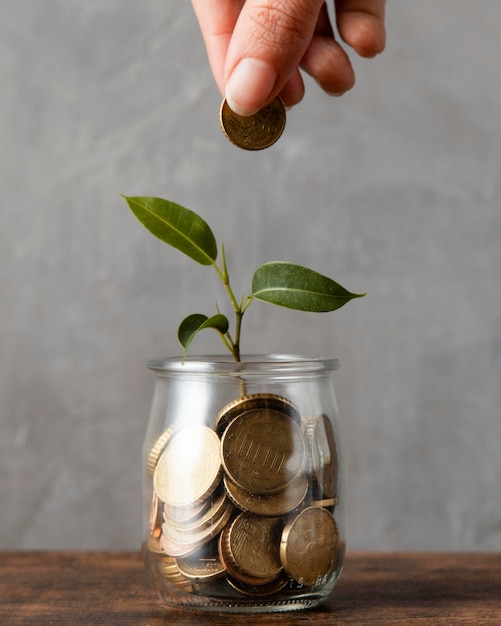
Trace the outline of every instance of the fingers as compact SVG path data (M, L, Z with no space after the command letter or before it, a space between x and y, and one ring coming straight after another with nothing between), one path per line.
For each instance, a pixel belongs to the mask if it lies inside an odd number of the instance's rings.
M335 40L332 28L325 3L320 12L313 37L301 61L301 67L312 76L325 92L331 95L340 95L353 87L355 80L355 75L349 57L340 45Z
M232 35L245 0L192 0L192 4L199 23L206 48L212 72L221 94L224 94L226 81L224 74L224 68L228 49Z
M352 88L355 82L355 74L349 58L347 54L340 45L332 39L327 37L315 36L303 58L300 66L317 81L318 85L328 94L337 96L341 95Z
M242 115L252 115L280 93L286 105L291 106L300 101L304 93L304 87L298 67L310 74L327 93L339 95L354 86L355 77L348 55L335 39L324 0L192 0L202 32L216 83L232 109ZM334 0L337 26L341 38L362 56L369 57L381 52L385 44L384 14L386 0Z
M231 109L242 115L250 115L258 110L283 90L293 104L299 95L298 86L297 68L312 38L320 9L324 0L247 0L244 4L236 24L228 50L225 67L225 94ZM294 91L296 97L290 97Z
M344 50L335 40L328 16L325 4L320 13L315 33L302 61L301 66L314 78L324 91L332 95L340 95L352 88L355 82L355 75L349 58ZM385 0L335 0L336 20L339 33L344 41L356 50L359 55L366 57L372 57L383 50L385 43L384 15L385 11Z
M356 50L358 54L364 57L372 57L384 50L386 36L384 23L385 15L385 0L335 0L337 26L339 33L344 41Z
M300 72L297 67L293 72L285 85L280 92L280 96L286 107L289 108L299 103L303 99L305 91L304 83Z

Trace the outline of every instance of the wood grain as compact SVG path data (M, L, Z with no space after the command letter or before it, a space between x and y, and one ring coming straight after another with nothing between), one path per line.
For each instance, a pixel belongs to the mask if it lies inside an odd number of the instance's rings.
M314 624L318 626L341 624L400 625L470 625L501 624L501 554L353 553L347 555L343 575L329 601L321 607L310 611L254 615L207 613L193 613L170 609L161 603L150 586L144 571L140 554L135 552L52 552L0 552L0 624L8 626L29 625L129 625L142 626L202 624L225 625L287 624L291 626Z

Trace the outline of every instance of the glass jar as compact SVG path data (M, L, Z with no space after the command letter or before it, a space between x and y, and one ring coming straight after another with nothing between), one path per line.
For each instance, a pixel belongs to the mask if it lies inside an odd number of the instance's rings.
M155 374L155 387L143 453L143 478L144 522L142 551L146 568L162 600L172 607L233 612L260 612L305 609L319 605L332 591L341 571L345 548L343 474L337 407L331 373L339 367L336 359L282 355L249 356L239 363L224 357L150 360L148 366Z

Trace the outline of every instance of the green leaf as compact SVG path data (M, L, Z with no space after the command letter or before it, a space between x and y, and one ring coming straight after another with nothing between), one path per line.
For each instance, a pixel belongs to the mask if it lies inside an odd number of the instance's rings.
M181 323L178 330L178 338L186 354L192 341L198 332L207 328L211 328L214 329L223 335L228 331L229 323L225 315L219 313L209 318L202 314L193 314L186 317Z
M252 298L284 307L299 310L313 312L323 312L332 311L341 307L351 299L361 297L366 294L355 294L348 291L343 287L331 279L315 271L302 266L284 262L271 262L263 265L255 271L252 282Z
M202 265L210 265L217 259L217 244L212 231L206 222L199 216L189 209L170 201L154 197L122 196L137 219L154 235L161 240L179 250Z

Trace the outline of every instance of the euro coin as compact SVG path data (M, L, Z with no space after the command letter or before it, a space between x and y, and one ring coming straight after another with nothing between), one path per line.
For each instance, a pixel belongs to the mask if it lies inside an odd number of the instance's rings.
M236 580L228 576L227 579L228 584L235 590L245 596L261 598L277 594L285 589L285 588L290 582L288 577L284 574L269 583L257 585L249 585Z
M205 426L191 426L176 432L169 441L156 466L153 477L154 488L159 498L168 505L181 507L185 506L190 507L196 505L210 496L219 484L222 473L219 437L213 430Z
M221 558L229 574L238 581L245 584L265 584L269 583L279 576L282 570L279 551L280 541L280 536L283 526L281 518L265 518L246 513L241 513L222 532L220 538L220 552Z
M181 557L186 556L196 551L199 546L187 545L178 545L174 542L164 533L162 533L159 541L163 551L165 554L174 557Z
M335 436L331 421L324 413L310 419L307 424L305 432L306 439L308 444L311 467L315 485L315 489L318 493L319 498L334 498L337 493L338 469L338 462Z
M166 536L168 540L181 549L183 547L197 548L206 543L218 534L226 525L229 521L233 512L233 508L231 504L227 502L226 506L218 518L213 520L211 524L201 528L191 529L185 529L181 530L170 525L165 521L162 526L162 536Z
M209 498L193 506L186 506L182 507L163 505L163 515L165 520L170 522L175 525L177 524L182 525L188 523L198 517L210 507L210 500Z
M295 405L285 397L276 394L264 393L256 393L242 396L234 400L221 409L216 418L215 425L215 429L219 436L222 436L226 428L233 419L246 411L253 409L270 409L284 413L288 415L301 426L301 417L299 412Z
M160 502L156 492L153 492L152 502L150 508L150 531L152 537L159 538L161 533L162 515L162 503Z
M179 576L180 572L175 558L164 554L158 562L158 569L164 576L169 577L174 577Z
M224 479L224 484L231 501L239 508L243 511L251 512L257 515L276 517L287 513L298 507L304 499L307 493L309 485L309 482L304 472L287 487L283 490L275 494L260 496L251 493L232 482L226 476Z
M258 408L244 412L234 419L226 429L221 440L222 460L225 472L236 485L256 495L269 495L283 490L297 478L303 470L306 458L306 445L302 431L295 421L287 414L274 410Z
M194 533L214 524L220 517L228 506L229 502L225 490L222 489L215 492L212 497L208 499L207 504L203 511L200 515L193 519L181 522L175 521L166 514L164 514L164 520L172 529Z
M299 514L287 522L283 530L280 546L280 555L283 568L292 578L306 586L320 585L325 583L329 575L333 572L339 547L339 537L337 525L333 516L327 509L313 506L302 510Z
M277 96L272 102L253 115L249 116L239 116L231 110L226 100L223 100L220 111L220 122L222 130L231 143L243 149L256 151L267 148L275 143L280 137L284 129L286 120L286 112L282 100Z
M155 442L148 456L146 467L148 474L153 475L156 465L160 456L174 432L174 427L169 427L161 434Z
M226 573L226 569L219 556L218 543L218 539L213 539L191 555L177 559L177 564L180 572L187 578L199 583L206 583L223 577Z
M339 499L340 498L337 497L333 498L328 498L320 500L313 500L312 505L325 508L329 510L332 514L333 513L335 508L339 503Z

